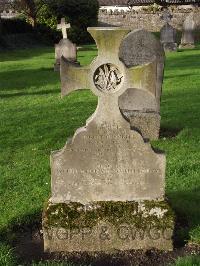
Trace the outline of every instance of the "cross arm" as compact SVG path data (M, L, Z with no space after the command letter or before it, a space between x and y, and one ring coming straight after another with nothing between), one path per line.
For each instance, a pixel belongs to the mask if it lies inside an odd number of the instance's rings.
M85 89L89 88L89 74L90 70L89 66L84 67L78 66L75 64L68 61L62 57L61 60L61 66L60 70L61 80L61 95L64 96L68 95L70 92L81 89Z

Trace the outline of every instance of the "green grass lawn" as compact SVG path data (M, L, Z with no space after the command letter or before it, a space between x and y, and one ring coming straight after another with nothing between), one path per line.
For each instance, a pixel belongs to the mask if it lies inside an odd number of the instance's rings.
M87 118L94 112L98 100L90 91L86 90L75 92L64 98L60 98L60 83L59 74L53 72L54 56L53 48L40 48L0 53L0 168L0 242L0 265L12 265L13 252L9 249L9 245L14 238L17 226L30 224L41 218L41 213L44 203L50 195L50 172L49 159L51 151L62 148L68 137L72 135L77 128L84 125ZM162 120L161 125L161 140L153 142L153 146L157 147L165 151L167 156L166 193L180 220L185 220L186 227L179 227L178 238L200 244L200 116L200 46L199 49L167 54L161 109ZM88 64L97 53L95 46L85 46L83 50L79 51L79 61L83 64ZM8 264L1 263L7 259Z

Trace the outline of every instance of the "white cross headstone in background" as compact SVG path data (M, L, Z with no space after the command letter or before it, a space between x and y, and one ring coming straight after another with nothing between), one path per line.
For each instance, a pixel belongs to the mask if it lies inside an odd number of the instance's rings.
M57 29L60 30L62 30L63 39L67 39L67 29L71 28L71 27L70 23L66 24L65 19L66 18L62 18L61 21L61 23L57 25Z

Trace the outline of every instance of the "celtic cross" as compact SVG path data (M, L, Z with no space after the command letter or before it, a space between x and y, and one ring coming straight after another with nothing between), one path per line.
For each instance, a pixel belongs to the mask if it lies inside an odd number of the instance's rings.
M129 88L135 88L145 90L153 94L155 93L155 81L152 77L152 68L155 68L155 62L153 62L140 66L128 68L119 60L119 53L120 45L123 39L131 30L127 28L88 28L88 31L95 40L98 48L98 57L92 62L90 66L82 67L76 67L63 58L61 60L61 78L62 96L64 96L75 90L90 88L95 95L99 97L97 110L89 121L92 121L99 126L103 123L112 123L121 124L122 127L129 127L127 121L123 118L119 109L118 98Z

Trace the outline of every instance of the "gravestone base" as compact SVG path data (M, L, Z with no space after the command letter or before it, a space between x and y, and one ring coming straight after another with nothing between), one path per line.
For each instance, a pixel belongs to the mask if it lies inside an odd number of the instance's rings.
M195 47L195 45L193 44L180 44L179 47L179 49L194 49Z
M163 47L165 52L174 52L172 51L176 52L177 50L177 43L173 43L172 42L168 43L163 43Z
M130 122L131 128L138 131L141 134L144 139L155 140L159 139L160 125L161 118L159 114L157 113L148 113L132 111L122 110L122 111L124 115Z
M79 66L80 66L80 64L77 60L77 49L75 44L73 43L68 39L63 39L57 44L55 44L55 58L54 71L60 71L60 65L61 57L63 57L70 62L71 62Z
M44 246L45 252L101 252L110 253L121 250L120 251L138 249L148 250L153 248L161 250L172 250L173 246L174 214L166 201L145 201L119 202L97 202L85 205L78 203L68 203L53 204L49 202L44 211L43 216L43 224Z

